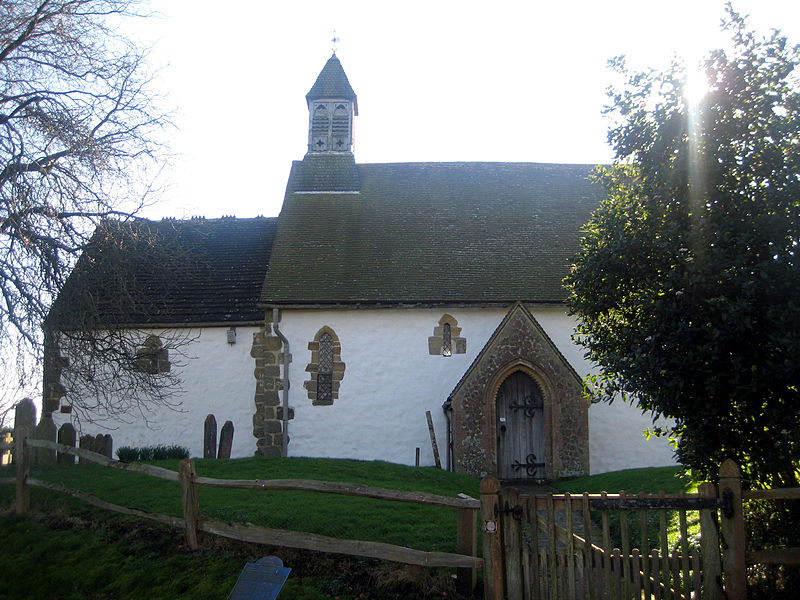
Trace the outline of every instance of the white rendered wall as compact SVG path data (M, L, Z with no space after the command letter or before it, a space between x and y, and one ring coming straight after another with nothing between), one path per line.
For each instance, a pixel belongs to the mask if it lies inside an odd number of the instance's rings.
M602 403L591 404L589 411L590 468L592 474L642 467L676 465L672 449L665 438L655 438L645 439L643 432L653 425L651 415L618 400L612 404ZM571 341L574 323L559 306L531 311L534 316L582 379L592 371L592 364L583 357L584 350Z
M289 338L291 354L289 403L295 412L295 418L289 422L289 456L313 456L386 460L391 462L414 464L416 447L421 448L421 465L435 464L424 411L431 410L442 463L446 460L447 442L446 421L441 406L507 313L502 309L439 308L435 309L374 309L283 311L279 329ZM645 440L641 432L650 424L649 417L628 406L616 403L592 405L589 415L591 467L593 473L637 467L673 464L672 453L664 440ZM302 383L310 379L306 369L311 356L308 346L322 326L332 327L341 344L341 359L346 366L338 397L332 406L313 406ZM590 365L571 341L573 322L566 316L563 307L533 307L532 313L581 377L589 373ZM446 357L428 354L428 338L445 312L455 318L467 343L467 352Z
M217 422L218 436L225 421L230 419L234 425L232 457L254 456L257 443L253 435L252 417L255 410L254 397L255 389L254 362L250 354L254 333L259 330L254 327L237 327L236 344L227 344L227 327L192 329L186 336L192 341L180 349L186 357L174 358L187 364L178 368L184 389L177 399L182 403L177 411L161 408L148 415L149 427L142 418L131 415L125 416L129 423L108 422L103 424L107 429L91 424L83 426L83 434L111 433L114 441L114 451L123 446L149 446L161 443L169 445L176 444L188 447L193 457L203 457L203 429L206 416L214 413ZM57 427L68 420L70 416L55 412L53 416ZM158 336L160 330L151 332Z

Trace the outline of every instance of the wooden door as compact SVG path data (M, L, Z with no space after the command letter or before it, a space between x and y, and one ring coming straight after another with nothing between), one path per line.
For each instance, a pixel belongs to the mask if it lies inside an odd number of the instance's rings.
M536 479L546 479L543 400L543 395L540 387L532 378L522 371L517 371L505 379L497 393L496 408L498 477L503 480Z

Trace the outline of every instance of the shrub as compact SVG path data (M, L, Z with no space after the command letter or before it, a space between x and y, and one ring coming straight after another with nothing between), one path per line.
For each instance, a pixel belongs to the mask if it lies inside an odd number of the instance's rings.
M190 453L188 448L174 444L172 445L159 444L155 446L135 447L120 447L117 451L117 455L120 461L125 462L146 462L155 460L176 459L184 459L190 457Z
M139 453L137 448L136 448L126 446L118 448L116 453L119 460L123 462L133 462L137 460Z

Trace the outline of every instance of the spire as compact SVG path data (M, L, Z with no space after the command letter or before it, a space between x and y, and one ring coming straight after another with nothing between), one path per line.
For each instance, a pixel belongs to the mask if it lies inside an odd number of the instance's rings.
M353 117L358 115L357 99L338 58L334 53L326 63L306 97L309 113L309 153L330 152L339 152L352 153L353 135Z
M326 63L306 97L310 109L312 100L323 99L345 99L353 102L355 115L358 116L357 101L357 97L350 84L338 58L334 53Z

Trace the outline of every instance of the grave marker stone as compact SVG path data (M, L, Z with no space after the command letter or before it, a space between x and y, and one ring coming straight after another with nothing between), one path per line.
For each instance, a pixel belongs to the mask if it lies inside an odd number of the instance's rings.
M232 421L228 420L223 426L220 433L219 450L217 454L217 458L222 459L229 459L231 455L232 444L234 432L234 427Z
M69 446L74 448L76 444L76 432L74 426L70 423L65 423L58 429L58 443L64 445ZM70 454L58 452L57 460L58 464L73 465L75 461L75 456Z
M36 408L31 398L25 398L18 402L15 409L15 428L25 428L29 434L34 431L36 423Z
M111 434L104 434L104 440L103 453L107 458L112 459L113 457L113 439Z
M99 454L105 455L105 438L103 434L98 433L94 438L94 442L93 451Z
M217 425L216 420L213 414L209 414L205 419L204 428L204 458L216 458L217 446Z
M95 438L90 435L82 435L79 439L79 447L86 450L93 451L95 450ZM79 465L91 462L81 457L79 459Z
M43 440L52 442L56 442L57 438L57 429L51 415L47 414L43 414L41 419L34 432L33 437L38 440ZM50 465L56 463L56 451L51 449L41 448L36 448L34 454L34 464L41 465Z
M291 569L284 567L280 558L273 556L269 556L260 559L254 563L247 563L241 573L233 590L230 595L228 600L275 600L287 579Z

